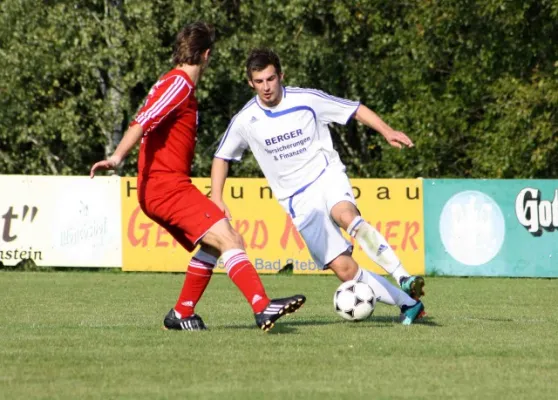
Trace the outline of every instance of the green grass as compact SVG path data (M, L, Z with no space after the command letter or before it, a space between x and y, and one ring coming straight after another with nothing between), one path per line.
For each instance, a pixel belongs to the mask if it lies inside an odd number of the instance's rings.
M162 317L173 305L184 278L180 274L81 272L0 272L0 399L42 398L47 399L162 399L166 398L207 399L482 399L548 399L556 397L558 370L558 280L458 278L428 278L425 302L429 316L425 322L408 327L399 325L397 308L380 304L369 321L358 323L343 322L332 310L332 295L339 282L332 276L263 276L269 295L280 296L301 292L308 296L307 304L299 312L280 321L271 333L265 334L256 328L248 304L225 275L215 276L197 310L211 329L206 332L171 332L161 330Z

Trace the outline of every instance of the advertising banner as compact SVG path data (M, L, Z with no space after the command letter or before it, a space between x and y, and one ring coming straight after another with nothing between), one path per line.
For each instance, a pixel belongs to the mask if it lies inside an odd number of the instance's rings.
M554 232L558 226L558 180L424 180L424 189L426 253L426 272L447 275L462 276L558 277L558 232Z
M120 189L120 177L98 177L92 180L87 177L0 175L0 261L5 265L14 265L24 259L31 259L39 266L96 267L122 267Z
M288 216L273 197L265 179L251 178L228 178L224 193L225 201L233 216L231 224L243 236L248 255L259 273L275 273L291 263L295 274L320 274L303 241ZM424 245L422 199L422 180L388 180L354 179L352 183L358 206L363 216L381 232L393 247L410 273L424 274ZM184 271L191 257L167 232L143 214L137 202L136 178L122 178L122 215L123 269L131 271ZM385 272L373 264L356 244L354 255L361 266L379 273ZM210 178L196 178L192 181L207 196L210 191ZM221 263L216 266L216 271L224 271Z

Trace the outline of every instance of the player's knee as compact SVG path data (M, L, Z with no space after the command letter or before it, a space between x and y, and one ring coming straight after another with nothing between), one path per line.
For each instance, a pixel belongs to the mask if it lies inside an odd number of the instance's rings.
M241 235L237 232L235 230L231 229L230 235L228 238L231 248L242 249L244 249L244 241Z
M221 254L226 251L232 249L244 249L244 242L242 236L232 228L229 222L225 220L222 220L211 227L211 228L202 239L202 244L205 246L211 247Z
M341 228L346 229L351 223L354 219L360 215L357 208L352 203L344 201L335 206L332 210L332 217L334 220Z
M220 238L221 246L221 251L225 251L231 249L244 249L244 242L242 236L229 225L221 234Z
M350 256L346 255L342 255L331 262L328 266L336 275L342 282L354 279L358 271L358 264Z

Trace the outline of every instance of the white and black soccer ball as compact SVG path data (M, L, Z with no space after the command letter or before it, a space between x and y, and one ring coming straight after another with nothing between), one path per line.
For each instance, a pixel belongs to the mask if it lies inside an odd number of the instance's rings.
M360 321L370 317L375 308L376 302L376 297L372 288L367 283L351 280L342 283L335 292L333 301L336 312L342 317L347 320L354 321Z

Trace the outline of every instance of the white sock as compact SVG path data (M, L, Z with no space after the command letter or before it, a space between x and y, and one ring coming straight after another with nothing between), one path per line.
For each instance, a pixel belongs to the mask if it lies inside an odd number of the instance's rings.
M416 301L399 288L391 283L385 278L372 272L359 267L358 271L354 279L358 281L364 282L371 286L375 294L377 301L391 305L396 305L400 307L404 305L409 306L415 305Z
M400 278L410 276L403 266L393 250L382 235L373 227L365 221L362 217L358 216L351 223L347 229L347 233L356 239L359 244L370 259L379 265L394 278L397 283L400 284Z
M221 254L221 259L225 267L225 269L230 278L232 279L234 275L232 276L230 275L231 271L236 264L240 261L244 260L248 260L247 254L246 254L245 250L241 249L231 249L226 251ZM236 270L235 273L236 274L239 270Z

